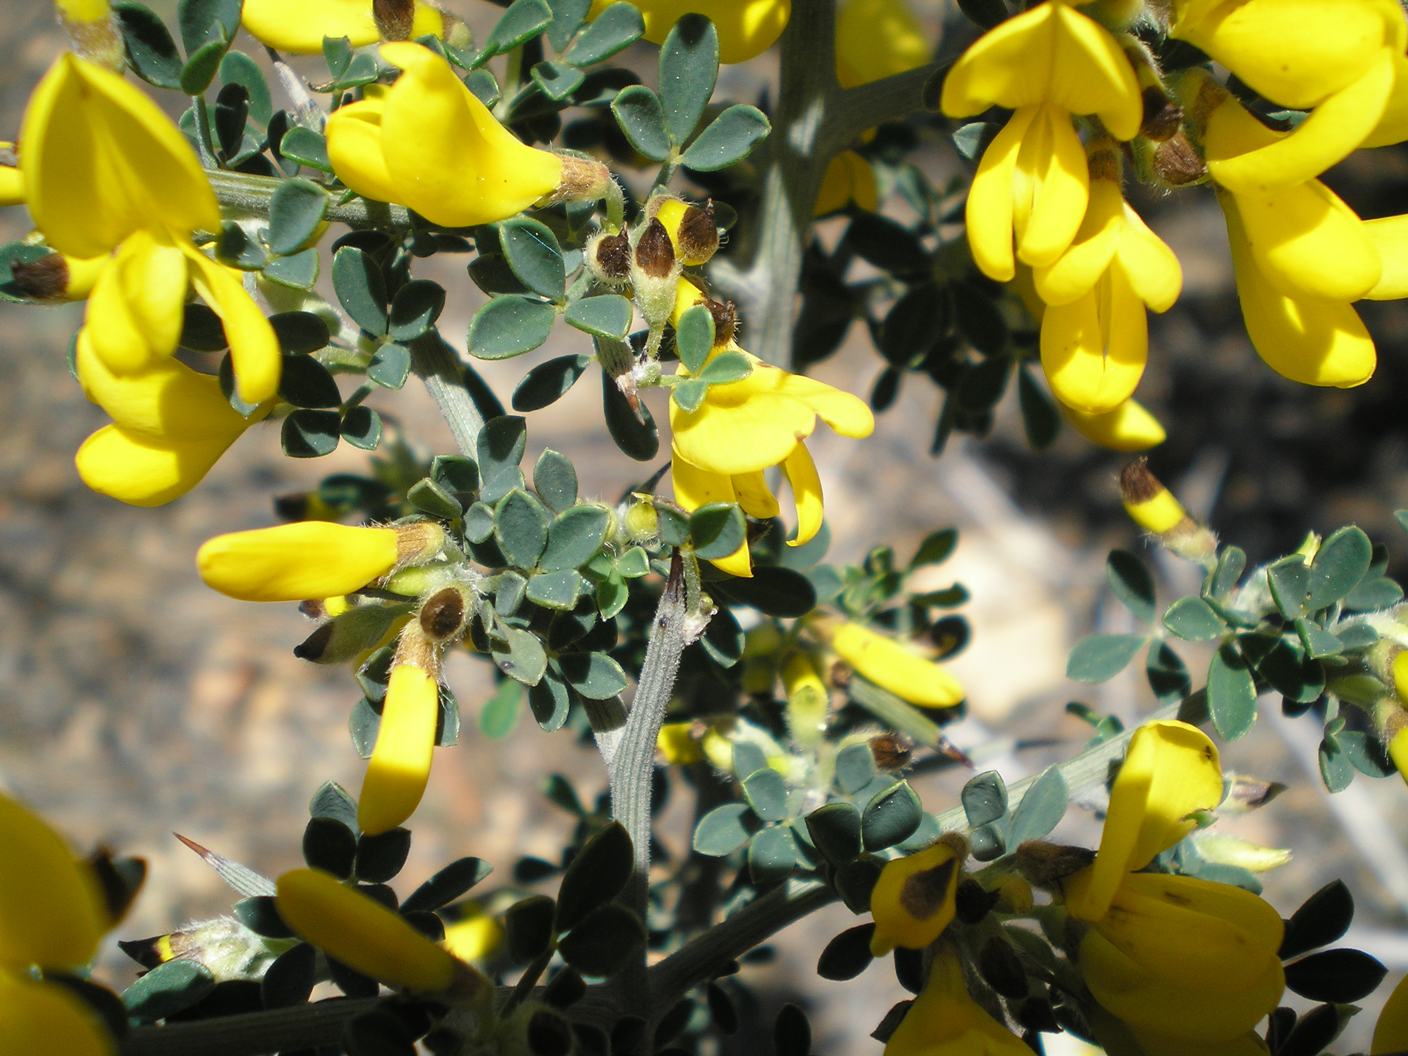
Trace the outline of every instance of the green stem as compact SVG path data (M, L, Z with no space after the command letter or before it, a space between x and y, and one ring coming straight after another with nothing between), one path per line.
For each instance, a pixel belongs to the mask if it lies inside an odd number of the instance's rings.
M120 1049L121 1056L189 1056L195 1052L203 1056L252 1056L277 1051L287 1051L338 1044L348 1021L375 1006L377 998L335 999L281 1009L239 1014L200 1021L134 1028L127 1036Z
M465 386L463 369L453 348L437 337L419 341L412 347L412 367L436 402L462 453L471 458L477 458L477 438L484 424L484 420Z
M192 96L192 101L195 114L198 143L203 163L218 168L218 162L214 142L208 106L203 95Z
M207 169L206 174L221 206L228 212L254 217L267 217L274 192L284 181L277 177L269 177L218 169ZM356 228L369 228L392 231L408 229L411 224L410 212L402 206L373 202L357 197L344 203L330 205L326 219Z

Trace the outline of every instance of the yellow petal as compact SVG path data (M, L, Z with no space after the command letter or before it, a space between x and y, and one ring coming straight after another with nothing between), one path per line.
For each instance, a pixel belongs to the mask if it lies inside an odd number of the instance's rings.
M718 35L721 64L745 62L771 47L786 26L790 12L790 0L644 0L636 4L643 17L646 41L661 44L671 28L686 13L699 13L707 16L714 22ZM594 20L612 0L594 0L588 16Z
M783 391L788 372L760 364L747 379L710 387L702 403L693 411L685 412L672 399L669 410L675 456L699 468L729 476L757 471L778 464L815 428L816 412L807 403Z
M677 282L675 300L670 320L671 327L677 327L680 317L690 308L706 301L706 295L695 285L686 279L682 278Z
M505 935L503 926L496 917L485 912L473 901L457 903L456 909L463 911L468 907L468 914L446 924L442 946L459 960L469 962L486 960L502 946Z
M344 886L330 874L314 869L295 869L278 877L276 900L279 916L301 937L353 969L388 984L420 991L444 991L465 971L456 958L416 930L399 915L369 897Z
M200 574L209 586L231 597L254 601L293 601L351 593L391 571L398 562L397 530L390 528L348 526L315 520L221 535L206 542L196 554Z
M1395 144L1408 139L1408 59L1398 52L1393 52L1393 85L1388 102L1378 124L1360 146L1370 148Z
M392 669L385 697L380 725L358 804L358 824L364 832L375 835L397 827L413 814L423 795L430 771L439 711L438 681L434 675L420 667L409 664L397 664Z
M357 194L376 201L389 202L397 199L397 188L388 171L382 149L381 120L384 98L367 99L341 107L328 117L326 128L328 158L339 179Z
M1001 282L1011 281L1015 273L1013 241L1015 217L1014 192L1018 160L1023 141L1037 114L1036 108L1029 107L1018 110L991 141L981 158L973 179L965 206L965 222L968 241L976 265L986 276Z
M815 537L822 525L824 516L822 486L815 464L804 443L799 443L783 462L783 470L788 480L793 496L798 522L795 537L787 540L789 546L803 545Z
M1382 1056L1408 1049L1408 976L1396 984L1383 1006L1375 1026L1369 1056Z
M94 285L85 316L85 329L95 353L113 370L126 373L146 369L156 360L173 354L181 332L189 276L184 256L174 244L159 242L143 230L137 230L124 241L106 267L102 268Z
M819 673L811 655L804 651L797 651L788 656L780 671L787 703L786 712L788 731L794 741L801 747L814 749L824 736L830 704L830 691Z
M1096 860L1079 887L1067 889L1067 904L1072 914L1082 920L1101 920L1130 871L1143 868L1155 855L1179 842L1195 825L1186 818L1195 811L1213 809L1222 799L1222 779L1217 748L1196 726L1174 720L1147 723L1134 733L1111 791L1110 804Z
M1364 230L1376 249L1382 266L1379 282L1364 296L1372 300L1390 300L1408 297L1408 214L1377 219L1364 222Z
M847 622L836 629L830 643L835 652L860 675L911 704L922 707L941 708L954 706L964 698L963 688L947 670L895 640L858 624Z
M732 479L732 485L739 505L748 516L764 520L778 516L780 509L777 499L767 484L762 470L756 472L736 475Z
M221 223L217 202L191 145L154 102L133 85L112 72L67 53L56 61L32 94L21 129L25 203L51 246L71 256L94 257L110 251L136 229L163 230L185 237L193 230L216 231Z
M727 474L716 473L692 464L675 452L671 467L672 488L676 502L688 512L709 503L737 501L733 478ZM750 578L752 573L750 552L746 540L737 550L724 558L711 561L715 566L731 575L742 578Z
M932 944L953 920L956 910L956 889L962 871L960 862L951 846L939 843L917 853L886 862L872 891L870 906L875 925L870 947L873 956L880 957L899 946L911 949L923 949Z
M1362 76L1319 104L1294 132L1279 134L1264 128L1266 134L1233 138L1222 130L1219 116L1242 108L1230 98L1209 117L1205 146L1209 173L1218 184L1240 193L1294 185L1314 178L1349 155L1369 137L1385 111L1393 86L1394 74L1393 57L1384 50L1375 57Z
M1227 221L1237 289L1243 315L1251 342L1262 359L1281 375L1303 384L1352 388L1368 380L1376 366L1376 353L1371 337L1351 305L1341 301L1303 297L1291 299L1275 289L1260 270L1247 245L1245 235L1235 208L1230 208L1225 195L1220 195Z
M0 164L0 206L12 206L24 203L24 193L23 176L17 166Z
M388 175L400 200L434 223L452 227L491 223L519 213L559 186L562 162L556 155L524 145L502 126L457 77L443 58L422 45L402 42L382 45L381 56L404 72L385 96L382 114L382 149Z
M129 505L147 507L162 505L184 495L199 483L236 437L221 441L211 438L156 438L146 434L130 432L116 425L106 425L90 435L79 448L75 456L75 464L80 477L89 488Z
M1099 445L1115 451L1128 452L1142 451L1162 443L1167 436L1160 422L1143 406L1132 398L1118 405L1115 409L1097 415L1089 415L1060 404L1063 414L1077 432Z
M1089 292L1104 273L1119 246L1125 225L1125 204L1121 187L1115 179L1096 179L1090 186L1089 204L1074 240L1068 249L1050 265L1032 270L1032 277L1038 295L1046 305L1062 305L1071 303Z
M1101 414L1112 410L1131 397L1147 363L1147 322L1144 308L1117 259L1092 291L1072 304L1049 307L1043 316L1040 334L1041 363L1053 393L1063 404L1088 414Z
M842 87L853 87L899 74L926 64L930 59L932 50L925 38L922 28L905 0L847 0L838 7L836 22L836 59L838 80Z
M873 212L878 209L878 194L874 172L867 161L855 151L845 150L834 156L827 165L813 210L813 215L820 217L838 211L852 201L861 209Z
M193 247L186 247L187 256L194 266L193 280L198 292L220 318L228 340L237 393L246 404L260 404L276 395L281 374L282 358L277 337L270 323L243 285L238 273L206 257Z
M1022 141L1017 160L1013 186L1013 224L1017 242L1017 255L1024 263L1037 267L1052 263L1068 248L1075 237L1087 207L1089 188L1088 166L1085 151L1066 111L1046 104L1040 108Z
M324 37L347 37L353 47L365 46L381 39L372 11L372 4L362 0L244 0L241 22L244 28L261 43L279 50L297 54L321 54Z
M951 945L942 945L931 963L923 990L906 1012L904 1018L886 1044L883 1056L1024 1056L1032 1051L1002 1024L995 1020L974 1001L967 991L963 967Z
M48 1053L64 1056L109 1056L117 1051L115 1042L91 1007L64 986L50 983L35 982L0 972L0 1053L4 1056L27 1056L31 1054Z
M690 721L663 723L657 736L656 747L667 765L687 765L701 761L703 756L699 742L694 735L694 722Z
M833 431L848 438L862 439L872 435L874 428L874 417L868 403L853 394L804 375L782 372L784 376L780 380L778 386L781 392L801 400L810 406Z
M1164 312L1173 305L1181 291L1182 279L1181 265L1173 252L1144 222L1126 202L1124 208L1125 224L1117 252L1118 258L1135 292L1146 305L1156 312Z

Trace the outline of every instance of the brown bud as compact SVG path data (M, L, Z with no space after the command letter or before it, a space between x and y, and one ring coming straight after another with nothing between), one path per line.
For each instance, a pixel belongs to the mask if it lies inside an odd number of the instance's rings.
M589 248L589 259L595 271L605 280L615 282L624 282L629 278L632 252L628 235L623 231L614 235L604 235L593 242Z
M1054 887L1063 879L1090 865L1094 861L1095 853L1089 849L1055 844L1034 839L1021 844L1016 850L1015 863L1022 876L1034 886L1049 889Z
M1171 187L1183 186L1203 181L1207 175L1206 163L1188 139L1185 133L1180 129L1155 148L1153 159L1153 168L1158 178Z
M1143 107L1143 114L1140 132L1146 138L1159 142L1167 141L1181 128L1183 116L1182 108L1165 94L1160 88L1152 86L1144 89L1141 95Z
M331 620L319 626L302 642L294 648L293 653L296 658L308 660L312 662L318 663L327 651L332 639L335 625Z
M902 734L894 733L884 733L871 738L869 744L876 766L882 770L893 771L902 769L909 764L912 754L913 742Z
M1127 503L1137 503L1146 502L1166 489L1148 467L1148 457L1140 456L1129 463L1121 470L1119 482L1122 498Z
M445 536L444 529L437 523L430 521L415 521L396 525L397 539L398 563L411 565L420 564L433 559L438 555L444 543Z
M401 41L410 39L414 20L414 0L373 0L373 16L380 34L385 41Z
M1100 179L1118 181L1121 177L1121 155L1112 140L1102 140L1090 145L1088 157L1088 170L1091 181Z
M669 278L675 266L675 256L674 249L667 230L658 219L652 219L640 237L635 248L635 264L647 277L659 280Z
M45 301L62 299L68 287L69 279L69 268L64 256L59 253L52 253L33 261L15 261L11 267L13 282L16 288L28 298Z
M686 209L680 222L677 236L681 260L689 266L696 266L707 262L718 249L719 239L712 199L708 199L703 206L693 205Z
M428 638L438 642L458 635L463 629L466 613L465 596L459 587L444 587L424 602L419 613L420 627Z
M548 205L569 201L594 201L606 197L612 180L610 170L601 162L595 159L571 154L559 153L558 157L561 163L559 185L541 200L539 204Z
M738 315L735 303L731 301L722 302L711 299L704 302L712 317L714 325L714 347L724 346L736 336L738 323Z

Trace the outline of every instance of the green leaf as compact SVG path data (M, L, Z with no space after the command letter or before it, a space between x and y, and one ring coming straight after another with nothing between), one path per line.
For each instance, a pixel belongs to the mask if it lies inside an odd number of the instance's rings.
M835 766L835 784L842 793L849 795L856 793L873 779L876 773L873 754L868 744L852 744L838 753Z
M332 819L340 823L352 831L357 831L357 801L349 792L336 782L329 780L319 787L308 804L311 817Z
M1336 739L1327 735L1319 744L1317 756L1319 771L1326 789L1332 793L1340 792L1351 784L1356 770L1347 754Z
M270 963L260 983L260 997L264 1008L268 1009L292 1007L306 1003L317 980L315 974L317 955L315 948L307 943L300 943L283 952Z
M294 126L284 134L278 145L278 151L284 157L304 166L328 173L332 173L332 167L327 155L326 140L320 133L303 126Z
M607 373L602 371L603 414L610 434L617 447L629 457L638 461L651 461L659 451L659 438L658 431L648 407L643 400L639 402L637 411L633 409Z
M464 857L440 869L411 893L400 906L400 910L405 913L437 910L459 899L491 873L492 865L476 857Z
M533 65L530 75L533 81L547 98L555 102L560 102L566 99L583 83L585 76L582 71L573 65L549 61L541 61Z
M565 48L582 24L591 6L591 0L547 0L553 12L553 23L548 27L547 34L549 43L554 50L560 52Z
M500 616L510 616L517 612L526 594L527 579L513 570L509 569L500 573L494 592L494 609Z
M600 549L610 524L610 513L605 507L583 504L565 509L554 518L549 528L548 540L539 562L539 567L545 571L582 568Z
M546 447L535 464L533 474L534 490L551 511L562 511L576 503L578 492L578 481L575 469L566 455ZM561 567L580 567L579 564ZM549 547L551 550L551 534Z
M411 364L411 354L409 348L400 344L388 343L380 346L374 354L367 370L367 377L375 383L385 388L397 390L403 387L409 375Z
M388 320L386 309L387 299L385 284L380 268L361 250L355 247L344 247L336 252L333 259L332 274L334 289L343 308L360 327L376 337L387 332Z
M272 97L261 69L253 59L239 51L230 51L223 57L219 70L220 80L225 84L237 84L244 88L248 101L248 118L261 128L268 125L273 115Z
M988 771L977 775L967 782L960 793L961 802L970 828L977 829L985 825L1002 820L1007 814L1008 797L1005 784L997 771Z
M782 776L770 767L765 766L743 779L743 793L754 814L763 821L782 821L788 817L788 792Z
M502 739L512 732L518 721L523 694L523 687L515 681L507 679L500 682L495 692L485 703L480 713L479 724L479 732L492 739Z
M138 76L157 87L172 89L179 88L182 62L174 41L160 17L144 5L133 0L119 0L111 6L115 22L124 42L128 62Z
M188 57L209 43L218 42L225 46L232 40L239 26L243 0L180 0L177 9L177 19L182 41Z
M337 411L305 409L297 409L285 418L281 428L281 442L283 451L291 457L298 458L320 457L331 453L337 446L341 432L341 418Z
M709 585L712 592L727 599L752 606L769 615L788 618L796 618L807 614L816 604L815 589L805 575L786 568L761 566L754 568L753 578L726 578L713 581Z
M566 962L583 974L610 977L639 955L647 939L644 925L635 914L621 905L606 904L597 907L559 942L558 951Z
M983 29L991 29L1006 19L1010 15L1003 0L958 0L958 6L965 15Z
M669 137L676 146L683 145L694 131L712 96L717 78L719 63L719 44L717 30L703 14L685 14L671 29L661 47L659 62L660 96Z
M859 976L874 961L870 951L870 944L876 928L872 921L847 930L833 938L823 949L818 959L817 973L822 978L834 981L845 981Z
M499 224L499 237L501 249L512 272L527 289L549 300L560 302L564 296L566 271L560 246L555 235L545 224L527 217L518 217Z
M408 489L407 500L417 509L439 519L452 520L460 516L463 511L461 503L440 484L429 478L423 478Z
M569 715L571 699L566 685L550 673L545 675L537 685L530 687L528 693L529 705L535 719L545 732L554 732L564 725Z
M1086 683L1099 683L1114 677L1129 663L1148 639L1143 635L1125 634L1097 634L1088 636L1080 641L1072 651L1068 660L1066 672L1068 678Z
M340 434L343 440L361 450L375 450L380 443L383 433L383 422L377 411L364 405L359 405L346 412L341 421Z
M1368 536L1356 526L1350 525L1339 529L1324 540L1316 554L1310 570L1309 595L1306 602L1307 611L1314 612L1330 605L1349 594L1360 582L1369 571L1373 548Z
M608 700L623 692L629 683L619 663L605 652L565 654L560 659L563 675L570 686L583 697L590 700Z
M1053 765L1045 770L1027 790L1012 814L1007 844L1015 848L1028 841L1042 839L1054 829L1063 816L1068 804L1068 791L1067 784L1058 766Z
M507 359L538 348L546 341L557 315L554 305L516 295L496 296L477 311L471 321L468 334L469 350L475 357L486 360Z
M331 873L342 880L351 877L357 844L356 834L340 820L323 817L312 817L305 828L302 841L302 855L309 866Z
M329 370L318 361L307 355L284 355L282 359L282 368L278 390L281 398L297 407L326 408L335 408L341 405L341 397L335 380Z
M640 12L632 3L612 3L589 24L563 56L566 61L581 67L589 66L608 58L638 40L644 34L644 23Z
M481 431L476 444L476 459L481 480L481 500L486 503L495 504L511 490L522 486L525 480L519 466L526 447L526 428L523 418L514 416L501 416L489 420Z
M1311 1000L1342 1005L1363 1000L1380 985L1387 973L1387 968L1369 953L1353 948L1338 948L1318 952L1287 965L1285 969L1287 989Z
M1164 614L1162 625L1178 638L1190 641L1211 641L1221 636L1226 630L1226 624L1207 603L1198 597L1184 597L1173 603Z
M537 35L551 23L553 14L545 0L514 0L492 30L476 62L481 64L490 57L507 51L522 44Z
M1118 600L1128 608L1141 623L1148 624L1153 622L1155 611L1155 590L1153 580L1142 561L1131 553L1121 550L1111 552L1107 560L1106 572L1112 591Z
M316 282L319 273L320 261L318 251L314 246L291 255L271 258L261 269L264 277L268 280L292 289L311 290Z
M651 89L643 85L632 85L619 91L610 106L619 126L629 142L638 152L653 161L662 161L669 156L671 147L660 99Z
M1028 442L1034 450L1043 450L1053 443L1061 428L1061 415L1057 404L1046 387L1033 378L1033 372L1024 365L1018 372L1018 389L1019 405Z
M535 686L543 679L547 666L546 652L537 636L523 629L505 626L490 636L491 655L496 665L503 674L527 686Z
M534 568L546 545L549 521L548 513L541 503L526 491L515 488L507 493L497 505L495 512L495 537L500 549L511 564L524 569Z
M696 305L683 312L676 328L676 342L678 355L685 368L693 374L698 374L712 350L715 337L715 329L712 315L705 305Z
M853 804L842 802L830 802L807 815L806 822L809 835L817 850L832 864L842 864L855 858L862 852L861 831L861 814Z
M610 902L623 890L633 871L633 851L631 838L619 822L614 822L588 839L567 868L558 895L556 926L558 931L569 931L597 907Z
M699 408L707 395L709 386L707 382L697 379L689 379L674 386L672 393L672 399L679 408L687 413L691 413Z
M766 754L760 746L751 742L744 741L734 744L731 763L735 775L741 779L768 767Z
M740 508L735 503L711 503L694 510L689 517L689 532L697 554L704 559L716 559L725 557L737 551L746 539L746 521Z
M1209 667L1206 690L1209 713L1217 733L1224 740L1235 740L1249 731L1256 717L1256 693L1254 681L1245 660L1231 643L1225 643L1216 653Z
M575 606L584 586L584 582L580 574L571 568L557 571L536 573L528 579L526 593L529 600L542 607L559 610L570 610Z
M957 544L958 538L958 530L951 528L944 528L931 533L922 541L909 565L910 569L941 563L951 555Z
M1213 597L1219 599L1225 598L1236 586L1246 566L1247 560L1245 552L1234 546L1226 546L1219 553L1210 588Z
M791 830L783 825L763 829L753 835L748 846L747 860L750 875L755 884L766 885L779 882L791 874L797 863L797 847Z
M514 410L524 412L536 410L549 406L565 395L592 362L592 357L585 355L569 355L551 359L529 370L514 389L511 402ZM571 323L571 307L566 315Z
M532 895L520 900L509 907L505 914L505 922L510 956L517 962L526 963L547 950L552 940L554 928L555 906L552 899L542 895Z
M411 343L425 334L436 322L445 304L446 292L437 282L417 279L408 282L397 291L392 302L389 318L389 335L394 342Z
M231 266L247 271L258 270L266 264L266 255L261 245L257 242L239 225L231 221L223 221L216 241L215 250L217 259Z
M569 304L564 315L565 321L575 328L594 336L619 340L624 339L629 331L633 316L633 307L628 298L615 294L604 294L582 298Z
M212 82L228 46L225 41L211 41L194 52L182 68L180 75L180 90L191 96L201 96Z
M745 823L751 811L745 803L727 803L713 809L700 820L693 835L692 846L697 853L710 857L724 857L742 848L749 841L750 833Z
M288 256L300 250L314 237L325 216L328 202L327 192L307 179L290 178L280 181L270 201L268 247L271 252L281 256Z
M1146 658L1146 676L1151 688L1160 704L1167 705L1181 701L1192 692L1191 680L1185 664L1175 651L1164 641L1153 641Z
M683 154L681 162L684 166L699 172L711 172L726 168L745 158L759 142L769 134L771 127L767 117L755 107L744 104L735 104L726 109L705 128Z
M923 814L919 798L906 782L899 781L866 803L862 816L862 837L866 850L872 852L888 848L909 838L919 827Z
M300 355L320 350L328 345L331 333L325 321L313 313L302 311L280 312L268 318L283 353L294 355Z
M1295 623L1296 629L1310 657L1317 658L1336 656L1343 651L1343 644L1336 635L1310 620L1298 619Z
M122 993L122 1001L130 1015L140 1021L149 1022L165 1018L192 1006L212 991L217 983L210 971L201 964L188 958L177 958L161 964L139 978Z
M386 883L400 873L408 857L411 841L410 830L398 827L379 834L364 834L359 838L354 869L357 880L368 883Z
M1300 615L1305 603L1311 572L1301 555L1291 555L1268 565L1266 573L1270 592L1280 614L1287 619L1293 619Z
M700 373L699 378L711 385L724 384L741 380L751 375L753 368L747 357L742 352L727 352L718 356L708 363Z
M1353 589L1343 600L1345 609L1356 612L1371 612L1390 608L1403 598L1404 594L1402 587L1392 579L1382 576L1376 577L1370 576Z

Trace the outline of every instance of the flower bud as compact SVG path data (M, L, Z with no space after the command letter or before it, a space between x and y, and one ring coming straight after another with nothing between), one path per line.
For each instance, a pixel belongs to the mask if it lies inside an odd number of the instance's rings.
M365 656L389 643L407 618L404 606L375 603L346 606L345 598L325 599L323 610L331 618L324 622L292 651L297 658L320 664L336 664L356 660L359 666Z
M372 8L374 21L383 40L390 41L403 41L411 38L415 12L415 0L373 0Z
M1159 142L1153 154L1152 169L1157 178L1167 187L1176 188L1206 181L1208 174L1206 162L1183 130L1179 129L1173 132L1166 140Z
M149 970L175 959L189 960L206 968L217 982L260 978L277 955L278 948L234 918L219 917L189 925L171 933L144 939L119 941L118 945L129 957Z
M1160 537L1160 541L1172 551L1190 560L1197 560L1214 553L1217 541L1212 532L1192 519L1173 495L1149 469L1147 457L1140 457L1126 466L1120 476L1120 489L1125 510L1140 527Z
M365 833L378 834L395 828L412 815L423 796L429 776L439 717L438 659L433 643L424 635L418 622L408 624L401 636L392 666L382 709L381 721L358 802L358 824Z
M923 949L935 941L953 919L956 911L956 890L961 871L962 856L953 842L942 841L915 854L886 862L872 892L870 905L876 928L870 946L872 956L881 957L900 945L910 949Z
M615 234L595 233L587 242L584 255L587 266L596 279L606 285L619 287L628 283L630 278L632 254L628 233L622 231Z
M462 636L472 610L468 593L460 586L447 586L435 593L423 603L418 615L419 624L426 637L434 642L442 642Z
M660 220L672 240L678 257L685 266L694 267L707 263L715 255L720 243L712 199L707 200L701 207L672 197L661 197L653 217Z
M805 652L794 652L783 665L782 677L787 699L786 714L789 731L794 742L804 748L811 748L820 743L825 730L830 701L829 693L810 657Z
M653 501L647 496L637 496L627 509L624 518L624 526L629 539L635 543L643 543L655 538L659 531L659 516Z
M965 695L962 686L941 666L911 650L901 643L856 623L844 622L831 631L831 647L856 673L909 703L920 707L937 708L951 707L962 701Z
M657 218L648 223L635 246L631 275L637 307L647 324L653 331L662 328L671 316L676 296L676 283L680 269L668 232Z

